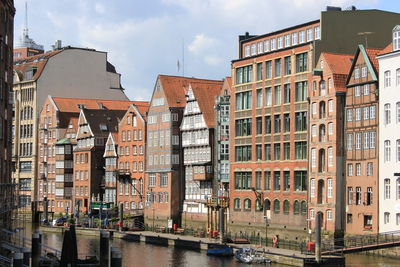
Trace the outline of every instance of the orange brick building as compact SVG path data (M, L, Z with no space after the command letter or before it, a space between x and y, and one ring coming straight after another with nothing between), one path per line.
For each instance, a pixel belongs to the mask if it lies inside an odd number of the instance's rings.
M377 49L366 48L360 44L354 56L354 60L348 76L347 83L345 132L346 148L345 146L346 165L346 233L351 234L361 234L378 233L378 205L379 198L378 190L379 178L378 159L379 155L378 148L378 125L379 121L378 90L379 85L378 76L379 72L378 63L376 56L383 50Z
M124 213L139 214L143 214L145 191L145 158L146 136L146 116L149 106L149 102L144 102L140 105L136 104L129 107L127 112L121 120L118 127L118 135L117 140L119 156L118 157L118 170L116 187L117 197L117 203L124 203Z
M331 232L337 236L342 237L345 226L344 221L344 213L345 209L344 196L345 192L344 185L345 181L344 176L344 124L343 124L346 87L346 79L352 63L353 56L340 54L327 53L323 52L320 57L313 72L313 82L309 89L310 108L309 123L309 153L310 157L309 164L309 200L310 228L314 228L316 224L314 220L318 212L322 212L322 228Z

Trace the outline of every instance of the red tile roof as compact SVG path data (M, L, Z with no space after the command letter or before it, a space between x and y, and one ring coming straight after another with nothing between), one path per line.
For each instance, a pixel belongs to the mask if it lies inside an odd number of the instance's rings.
M215 106L216 97L220 94L222 87L224 81L217 81L219 82L207 83L190 83L195 97L199 105L201 111L204 117L206 123L209 128L214 128L215 124L215 110L214 106Z
M332 72L332 74L345 74L347 75L351 67L352 63L353 55L331 53L323 52L322 54L324 57L326 62L329 66Z
M378 55L380 55L392 52L393 50L393 44L391 43L382 50L381 51Z
M141 113L143 112L146 113L149 106L149 102L143 101L114 100L93 99L71 98L56 97L52 97L53 100L60 112L79 113L80 109L77 105L84 105L86 109L95 109L118 110L122 110L126 111L129 107L132 104L136 105Z
M371 63L375 70L377 75L378 75L379 71L379 65L378 61L376 57L384 50L380 49L377 49L367 48L365 49Z
M208 87L206 86L212 87L217 84L222 83L222 81L211 80L192 78L178 76L160 75L159 74L158 78L161 84L169 106L172 107L185 107L186 103L186 99L185 97L186 91L190 83L194 87L198 86L199 87Z

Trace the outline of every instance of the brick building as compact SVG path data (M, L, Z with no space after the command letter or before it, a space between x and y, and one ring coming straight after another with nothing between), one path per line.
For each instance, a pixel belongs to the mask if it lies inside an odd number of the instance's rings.
M92 200L99 201L103 200L104 189L101 187L105 173L104 167L105 165L104 158L105 146L110 132L115 134L118 130L118 122L124 115L126 111L116 110L109 110L101 109L97 110L85 109L81 109L78 122L78 128L76 138L77 144L74 150L74 164L73 203L76 210L78 206L80 211L88 213L90 205Z
M15 181L11 180L11 141L12 103L13 97L12 90L12 65L13 57L12 52L14 36L13 32L15 9L13 0L6 0L0 2L1 25L0 30L0 46L1 50L0 57L0 229L11 227L11 212L14 208L16 204L14 197L16 192Z
M124 213L139 214L143 214L145 190L144 186L145 182L145 158L146 136L146 114L149 108L149 102L144 102L140 105L131 105L119 123L118 130L118 143L117 141L119 155L118 158L118 170L116 187L117 195L117 203L124 203Z
M38 164L37 177L39 177L38 184L38 193L39 209L43 210L43 199L47 196L49 211L65 212L66 205L71 201L72 195L72 181L71 172L64 173L63 169L67 166L60 163L57 168L57 158L66 160L69 154L63 153L57 154L56 143L65 138L74 146L76 145L76 134L78 127L78 120L81 108L96 109L120 110L125 111L129 106L133 102L120 100L121 101L92 99L68 98L56 97L48 96L43 105L40 111L39 119L38 142ZM30 182L21 179L21 183L23 183L26 189L30 190ZM28 129L24 130L32 133L32 129ZM71 169L74 167L67 164L71 163L65 162ZM59 145L66 144L65 140Z
M24 190L20 192L22 201L29 203L35 200L39 190L37 181L39 152L38 147L39 114L43 104L49 95L60 97L93 98L98 98L118 100L128 100L120 83L120 75L116 71L114 66L107 61L107 53L88 49L66 47L60 49L14 61L14 82L13 86L14 98L13 140L12 157L14 170L11 176L15 181L23 185Z
M382 50L376 49L366 48L362 45L359 45L354 57L353 63L350 70L347 81L345 131L346 149L345 153L346 179L346 234L365 234L378 232L378 157L379 157L377 140L378 140L379 109L378 102L378 94L379 90L378 77L379 70L376 56Z
M230 221L231 225L265 225L265 215L275 230L288 228L304 234L307 225L308 159L308 92L313 80L311 72L322 52L351 54L358 43L366 41L358 32L374 32L375 34L368 37L368 44L377 47L383 47L389 42L386 27L399 20L400 14L376 10L353 10L345 11L328 9L321 13L321 19L258 36L244 35L239 37L239 58L232 61L231 123L231 129L235 129L235 136L231 140L231 166ZM377 23L371 24L371 19Z
M156 81L147 118L147 129L145 189L146 193L145 212L145 222L160 220L163 225L166 225L168 219L173 219L174 223L179 225L181 221L181 215L183 207L184 191L184 170L181 135L179 127L182 121L184 108L186 104L185 96L190 83L193 86L210 85L221 82L216 81L165 75L159 75Z
M314 219L319 211L322 215L322 229L332 232L335 236L342 237L345 227L344 218L345 208L344 197L345 199L344 158L344 111L346 88L346 79L352 63L353 56L349 55L327 53L322 52L313 72L313 82L309 89L310 112L309 117L309 152L310 157L309 166L309 205L310 223L309 228L314 228Z
M215 166L214 156L215 148L215 111L214 106L216 97L220 92L224 81L210 83L189 83L186 89L186 105L184 110L182 123L180 129L182 138L183 156L183 162L185 170L185 194L183 206L183 212L185 212L185 218L189 217L193 221L206 221L208 209L206 203L208 199L217 193L214 191L216 183L214 170Z

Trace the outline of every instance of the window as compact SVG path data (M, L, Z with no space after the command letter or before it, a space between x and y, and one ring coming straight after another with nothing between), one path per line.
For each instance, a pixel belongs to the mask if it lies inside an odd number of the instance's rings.
M241 92L236 94L236 110L240 110L251 109L252 107L252 93L251 91L247 91L245 92Z
M256 106L257 108L262 107L262 89L258 89L256 92Z
M366 107L364 107L363 110L363 119L365 120L369 120L370 111L368 106Z
M280 171L274 171L274 190L276 191L280 190Z
M250 118L246 119L240 119L235 121L235 136L248 136L252 134L251 132L252 126L252 119Z
M263 64L264 63L257 63L257 81L262 80Z
M332 198L333 196L333 183L332 178L328 178L327 181L327 196L328 198Z
M240 190L247 190L251 188L252 186L252 173L250 172L235 172L234 175L234 183L235 189Z
M292 46L297 45L298 41L298 33L296 32L294 33L292 33L292 45L294 45Z
M307 82L305 81L303 82L297 82L295 85L295 101L297 102L302 101L306 101L307 99Z
M240 199L239 198L235 198L234 201L234 209L236 210L240 210Z
M251 56L250 55L250 45L246 45L245 48L245 57Z
M372 187L367 187L367 193L366 198L365 202L366 200L366 205L371 205L373 201L372 195L373 197Z
M396 225L400 225L400 213L396 213Z
M253 72L252 65L247 65L249 66L240 67L236 69L236 84L239 84L252 82L252 74Z
M354 204L359 205L361 205L361 194L362 196L361 191L361 187L356 187L356 203Z
M313 178L311 179L310 180L310 197L315 197L315 179Z
M369 148L370 140L369 136L369 132L364 132L364 147L363 145L364 150L368 150Z
M388 179L384 179L384 199L390 199L390 179L386 178Z
M356 119L355 117L356 121L360 121L361 119L361 108L356 108L355 111Z
M296 73L303 72L307 71L308 67L308 56L307 52L305 53L297 54L296 57Z
M274 211L275 213L279 213L280 211L280 201L277 199L275 199L274 202Z
M266 64L266 79L268 79L272 78L272 61L266 61L265 66Z
M388 224L390 221L390 213L388 212L384 212L384 224Z
M271 172L269 171L264 171L264 190L269 190L271 189L270 185L271 187L270 175L271 177Z
M281 150L280 143L275 143L274 146L274 158L275 162L276 160L280 160L280 152Z
M284 155L283 159L286 160L290 160L290 144L289 142L285 142L283 145L284 149ZM261 144L260 146L260 152L261 150Z
M155 187L156 183L156 174L152 173L153 174L149 174L149 187Z
M265 134L270 134L271 132L271 118L270 116L266 116L265 119Z
M356 132L355 135L356 138L355 142L355 146L356 150L360 150L361 148L361 134L360 132Z
M352 214L347 214L347 223L350 224L353 222L352 218Z
M288 35L285 35L285 47L289 47L290 45L290 34L286 34Z
M396 70L396 85L399 86L400 84L400 68Z
M285 84L284 87L284 103L290 103L290 84Z
M367 77L367 66L366 68L365 66L361 68L361 77L363 77L363 78Z
M317 135L317 128L315 124L313 126L312 124L311 131L312 137L316 137Z
M352 121L353 109L347 109L347 113L346 111L347 115L347 122L351 122Z
M328 100L328 111L329 113L333 112L334 108L334 104L333 100Z
M251 54L252 56L256 54L256 44L255 43L251 45Z
M290 114L284 114L284 132L290 132Z
M313 29L311 28L309 29L307 29L307 42L314 40L313 39Z
M357 163L355 164L356 168L356 176L361 176L361 164L359 163Z
M393 51L396 51L400 49L400 32L398 28L398 26L396 26L393 30Z
M353 146L353 135L352 133L348 133L347 136L347 150L350 151L352 150Z
M284 37L280 36L277 38L278 45L278 49L284 48L283 47L283 38Z
M290 189L290 172L288 171L284 171L283 174L284 181L283 190L285 191L289 191Z
M299 34L299 42L300 44L305 42L305 31L300 31Z
M295 191L306 191L307 189L307 172L305 171L294 171L294 187Z
M400 102L397 102L396 105L397 114L397 118L396 122L399 123L400 123Z
M262 134L262 117L256 117L256 134L258 135Z
M364 87L364 96L368 96L370 93L370 89L369 84L365 84Z
M289 212L290 204L288 200L284 200L283 205L283 212L286 214L290 213Z
M384 105L384 119L385 125L389 124L391 121L391 112L390 108L391 110L390 103L389 105L388 103Z
M353 189L352 187L348 187L348 197L347 195L348 201L348 205L352 205L353 203Z
M328 220L332 220L332 210L328 210L326 211L327 219Z
M373 164L372 162L368 162L366 166L367 166L366 171L367 176L372 176L373 174Z
M306 131L307 129L307 112L296 112L295 115L295 131Z
M390 140L385 140L384 143L384 162L388 162L390 161L391 153Z
M311 150L311 164L314 169L316 166L316 150L317 149L313 148Z
M265 40L264 43L264 52L269 52L270 49L269 44L269 40Z
M262 158L262 145L260 144L261 145L256 145L256 160L261 160Z
M315 216L314 209L310 209L310 219L315 219Z
M279 113L278 115L274 115L274 133L280 133L281 131L281 116Z
M261 190L261 186L262 174L260 171L257 171L256 174L256 187L255 185L256 190Z
M282 59L279 58L275 59L274 64L275 62L275 67L274 69L275 73L275 77L277 77L281 76L281 60Z
M328 124L328 135L333 135L333 123L331 122L329 123Z
M306 155L307 149L307 142L305 141L301 141L299 142L295 142L295 159L306 159L307 153Z
M258 42L257 47L258 45L258 54L264 53L263 52L263 42Z
M270 40L271 44L271 51L277 50L276 49L276 39L274 38Z
M266 161L270 161L271 159L271 144L265 144L264 147L264 151L265 159Z
M384 87L386 88L391 86L391 72L389 71L385 71L384 74Z
M359 79L360 73L359 72L359 68L355 68L354 71L354 79Z
M370 132L369 137L370 135L370 149L375 149L376 141L376 133L374 132Z
M400 162L400 140L399 138L396 142L396 161L399 162Z
M278 85L274 87L274 105L280 105L281 103L281 87L282 86Z
M288 56L284 58L284 75L290 75L291 73L291 58L292 57Z
M333 166L333 147L329 147L328 150L328 165L329 167Z

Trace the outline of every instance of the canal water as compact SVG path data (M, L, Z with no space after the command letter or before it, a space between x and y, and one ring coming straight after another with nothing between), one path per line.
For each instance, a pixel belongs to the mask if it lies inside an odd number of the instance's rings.
M114 239L111 244L121 249L123 257L123 267L165 267L169 266L178 267L183 267L190 266L197 267L209 266L213 267L222 266L248 266L250 265L238 263L234 258L223 258L207 256L204 251L199 252L168 247L164 247L140 243L130 242L118 239ZM356 254L346 255L346 266L366 266L389 267L400 267L400 260L383 257L378 257ZM78 235L78 253L81 259L87 256L99 254L99 238L88 236ZM42 242L46 245L60 250L62 246L62 235L55 233L48 233L44 232L42 238ZM27 228L26 233L27 237L31 238L31 231ZM274 267L283 267L288 265L273 264ZM254 264L251 266L263 266Z

